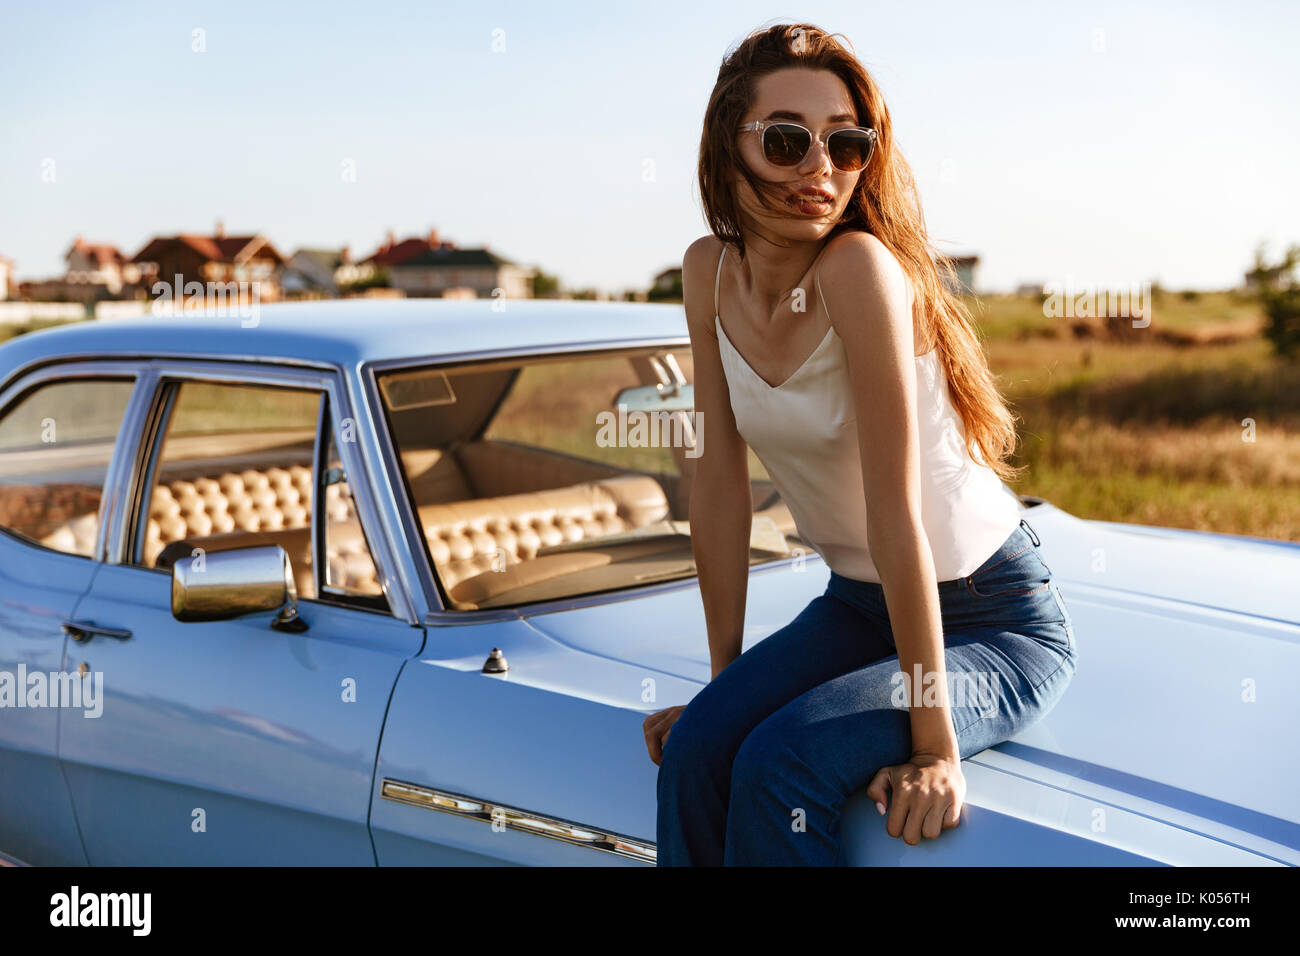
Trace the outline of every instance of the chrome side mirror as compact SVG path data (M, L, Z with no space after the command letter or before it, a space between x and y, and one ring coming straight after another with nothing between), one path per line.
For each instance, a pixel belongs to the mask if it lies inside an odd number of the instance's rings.
M173 616L183 622L226 620L261 611L279 611L271 626L281 630L302 631L307 627L298 616L296 586L289 557L281 545L269 545L209 553L194 549L199 553L180 557L172 563L171 607Z

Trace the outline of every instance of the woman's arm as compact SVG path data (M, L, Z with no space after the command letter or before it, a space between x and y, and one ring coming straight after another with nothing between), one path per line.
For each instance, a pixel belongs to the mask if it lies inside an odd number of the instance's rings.
M722 364L714 319L713 280L722 246L711 236L694 242L684 258L684 299L692 345L695 409L699 416L699 457L695 457L689 508L691 543L698 573L706 621L711 663L711 676L715 676L741 653L749 571L749 544L752 521L752 503L746 445L737 428Z
M746 444L738 432L725 379L714 322L714 279L721 247L715 238L707 235L690 245L683 259L684 299L692 350L698 457L686 459L692 468L689 516L692 546L704 608L712 678L741 654L749 569L749 543L752 521L752 506ZM658 763L671 726L683 708L678 705L651 715L643 724L651 758Z
M894 809L886 829L912 843L956 824L964 794L958 745L949 710L940 606L932 553L921 522L920 471L913 317L908 306L907 279L899 263L878 239L866 233L853 233L834 239L820 266L821 288L836 331L845 345L853 391L862 461L870 553L880 576L902 672L909 690L912 759L906 772L879 774L868 789L880 807L886 788L895 788Z

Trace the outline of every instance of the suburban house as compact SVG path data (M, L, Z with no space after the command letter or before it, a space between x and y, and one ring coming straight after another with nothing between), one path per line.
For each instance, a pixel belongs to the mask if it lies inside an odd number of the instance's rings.
M116 246L106 243L90 243L78 235L64 258L67 262L66 281L69 286L89 286L106 293L93 298L116 298L122 295L123 289L138 282L140 275L139 268L127 259Z
M0 254L0 302L9 298L10 278L13 262Z
M347 246L337 250L300 248L296 251L288 261L281 275L281 289L284 297L322 296L329 297L337 295L339 286L338 271L351 260Z
M137 297L141 293L136 284L140 273L115 246L107 243L91 243L78 236L64 256L67 266L64 276L46 279L26 280L16 288L9 282L0 282L6 288L0 295L1 299L18 293L24 299L39 301L94 303L102 301Z
M975 271L980 261L978 256L973 255L969 256L952 256L952 263L956 273L956 287L944 277L948 284L951 292L958 295L965 294L972 294L975 290Z
M195 281L206 283L258 283L258 299L264 302L281 299L280 277L285 261L265 237L260 235L227 236L219 222L216 231L212 236L188 234L154 238L130 261L140 268L141 281L149 288L156 282L164 282L173 287L178 281L183 284Z
M426 236L397 241L391 232L384 245L362 262L360 266L388 272L390 286L409 297L480 298L492 297L495 289L501 289L504 298L532 298L532 280L537 270L519 265L485 248L458 249L453 242L441 240L435 229Z

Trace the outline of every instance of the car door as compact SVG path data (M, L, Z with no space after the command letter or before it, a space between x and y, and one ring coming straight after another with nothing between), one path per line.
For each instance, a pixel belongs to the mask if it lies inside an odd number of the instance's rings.
M382 567L372 553L364 489L347 478L365 471L350 435L339 445L340 421L350 424L344 391L332 373L261 367L178 366L155 367L157 379L123 507L113 521L109 558L75 613L83 640L69 641L65 666L103 675L103 715L66 726L59 751L91 864L375 864L367 822L372 775L385 711L401 664L421 647L423 630L393 615ZM279 543L290 553L306 630L297 634L271 628L271 612L222 621L181 623L172 616L168 550L196 559L231 545Z
M133 369L115 364L80 364L48 367L13 384L0 399L0 559L0 782L0 856L35 865L77 865L85 862L69 795L56 758L59 726L96 720L97 688L63 669L64 623L72 618L77 602L89 587L98 566L98 532L107 503L103 494L115 443L134 386Z

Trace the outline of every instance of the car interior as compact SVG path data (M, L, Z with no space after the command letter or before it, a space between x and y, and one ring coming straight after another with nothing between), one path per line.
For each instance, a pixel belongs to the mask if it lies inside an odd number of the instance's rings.
M414 370L379 379L391 430L436 573L449 608L464 610L539 602L695 574L688 519L691 460L684 448L660 448L648 457L629 447L596 448L591 440L597 412L613 410L616 393L622 388L663 383L677 363L652 350L581 359L481 364L469 368ZM751 471L751 497L755 508L749 560L754 563L788 555L800 542L791 516L770 480Z
M597 413L613 411L615 396L624 388L670 382L690 355L644 348L583 358L563 357L491 362L456 368L405 369L379 376L381 397L404 479L446 607L461 610L529 604L694 575L688 516L692 459L685 447L636 448L631 441L601 447L594 439ZM300 598L316 598L311 535L315 420L297 426L168 434L152 473L147 513L138 515L133 532L136 564L162 570L197 549L213 552L276 542L289 553ZM325 580L330 592L382 607L382 590L346 479L337 473L326 487ZM751 563L786 557L803 544L777 491L751 454ZM97 528L98 493L73 495L76 507L46 508L24 533L56 549L89 555Z

